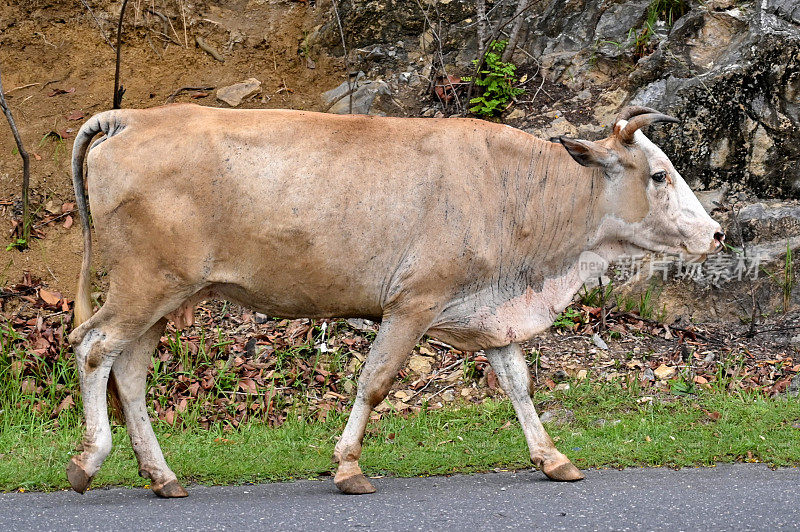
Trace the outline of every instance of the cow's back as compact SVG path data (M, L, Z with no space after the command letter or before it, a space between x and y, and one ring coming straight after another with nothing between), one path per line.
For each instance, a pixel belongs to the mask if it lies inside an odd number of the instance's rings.
M429 272L437 278L439 290L448 290L481 267L491 268L491 224L487 220L508 198L498 197L487 137L507 134L502 127L469 120L415 120L360 116L343 116L284 110L227 110L177 104L157 109L122 111L125 127L90 152L88 166L89 195L100 246L111 267L119 260L159 260L166 269L188 283L206 282L261 297L250 304L283 315L377 315L410 273Z

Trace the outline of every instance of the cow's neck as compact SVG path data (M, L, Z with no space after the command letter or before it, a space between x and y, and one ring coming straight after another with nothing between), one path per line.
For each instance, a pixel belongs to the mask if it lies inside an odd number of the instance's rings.
M580 287L579 280L573 280L571 274L582 252L590 249L604 256L614 254L614 249L608 245L618 232L617 221L607 217L609 185L599 170L578 165L561 145L533 139L531 143L520 150L515 161L502 170L501 183L507 190L507 197L516 197L519 208L506 210L503 214L509 249L515 250L502 258L514 262L523 262L524 278L516 277L517 289L530 287L538 291L546 279L562 278L570 287L577 282L576 290Z
M550 326L557 315L568 305L583 283L579 270L579 258L584 251L592 251L609 261L621 255L628 248L618 240L626 223L610 214L610 207L625 191L610 190L613 185L606 180L600 171L578 165L560 145L537 140L528 150L527 164L510 165L505 171L510 180L508 186L519 191L524 209L506 226L511 239L507 244L518 250L503 257L505 276L498 280L495 301L498 305L490 315L500 323L510 324L501 333L505 336L499 341L517 341L528 338Z

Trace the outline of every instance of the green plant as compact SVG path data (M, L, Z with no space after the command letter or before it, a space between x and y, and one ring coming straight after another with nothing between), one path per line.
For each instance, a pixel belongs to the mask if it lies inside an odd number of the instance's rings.
M632 48L633 46L635 56L640 58L651 53L653 49L651 42L655 26L658 21L662 21L666 23L667 27L672 27L675 21L689 11L689 3L685 0L653 0L648 7L647 15L642 27L638 29L631 28L629 35L629 41L633 41Z
M497 115L507 109L513 98L523 93L524 89L512 86L518 81L516 75L516 65L502 61L501 56L507 45L507 40L490 42L484 57L483 65L474 80L470 77L465 77L465 81L474 81L475 85L482 88L482 94L469 100L472 105L469 110L476 115L488 117ZM472 61L477 67L481 59L477 59Z
M641 317L648 320L652 320L660 322L664 321L666 314L666 310L664 306L660 311L656 306L656 301L660 294L660 290L653 284L649 285L644 294L641 294L639 299L638 312Z
M27 248L27 240L23 238L17 238L16 240L10 243L6 247L6 251L10 251L16 249L22 250Z
M553 323L553 327L573 330L575 326L581 322L581 313L572 307L568 307L561 313L557 317Z
M671 394L678 396L697 395L697 388L694 382L682 376L681 379L671 381Z
M783 265L782 278L779 278L762 267L761 270L778 286L782 293L783 313L787 313L791 305L791 296L796 284L796 280L794 272L794 264L793 253L788 240L787 241L786 252Z
M636 312L642 319L663 322L666 317L666 308L657 309L656 302L660 294L660 290L654 284L650 284L643 294L640 294L638 298L634 298L617 295L616 300L617 306L624 312Z
M610 284L596 286L590 289L586 289L584 285L583 292L579 294L581 304L591 307L599 307L603 305L604 301L608 301L613 291L613 283L608 283Z
M47 140L49 140L55 145L52 156L55 163L58 164L61 156L66 150L64 138L59 134L53 131L52 131L45 134L41 139L38 145L39 148L43 147Z

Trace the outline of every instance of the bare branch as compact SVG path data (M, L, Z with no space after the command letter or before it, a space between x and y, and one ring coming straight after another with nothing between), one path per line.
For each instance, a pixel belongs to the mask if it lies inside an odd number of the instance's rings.
M477 9L477 36L478 40L477 47L477 57L481 58L484 54L484 48L486 44L486 17L485 0L477 0L476 11Z
M10 109L7 104L3 90L2 81L2 73L0 70L0 105L7 119L16 143L18 150L23 162L23 171L22 194L23 211L22 238L25 242L22 246L27 247L30 237L31 224L30 218L28 194L29 189L30 167L30 161L28 153L25 149L14 120Z
M518 42L521 29L525 19L521 15L526 10L531 0L519 0L516 10L514 15L516 19L509 35L509 39L508 44L502 55L501 61L506 62L510 61L515 51Z
M117 31L116 60L114 89L112 109L121 109L121 103L125 90L119 83L121 52L121 42L122 26L125 12L128 0L123 0L121 8Z
M349 58L344 35L341 19L339 14L337 0L332 0L333 8L341 38L343 49L348 87L349 105L349 114L352 114L353 106L353 94L357 85L358 77L356 74L355 84L351 79Z

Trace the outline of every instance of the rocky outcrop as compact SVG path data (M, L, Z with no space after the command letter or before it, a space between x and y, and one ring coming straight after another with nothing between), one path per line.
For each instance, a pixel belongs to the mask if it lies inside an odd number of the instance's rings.
M632 99L632 103L652 106L681 118L683 124L667 130L653 131L653 135L680 169L690 169L695 186L715 187L725 183L731 184L734 190L744 188L763 196L800 197L800 51L800 25L794 20L800 12L793 0L768 0L739 7L722 0L690 13L677 23L668 37L651 56L644 60L631 76L631 83L639 87Z
M524 15L527 22L517 63L533 59L550 82L566 86L571 96L538 112L543 119L552 114L548 124L525 115L521 121L518 110L510 123L537 133L599 135L592 127L607 126L620 107L627 104L647 105L679 117L681 125L653 128L651 133L696 190L727 185L731 192L745 191L764 197L800 198L800 4L795 0L719 0L674 2L668 12L658 12L652 0L545 0ZM460 76L468 72L476 51L475 4L473 0L342 0L338 6L353 70L364 70L369 78L384 78L399 101L417 99L442 69ZM509 17L515 6L486 2L493 21ZM342 46L337 23L333 18L323 31L331 47ZM569 108L584 109L590 104L595 113L571 114ZM422 80L419 86L404 83L400 76ZM589 91L589 98L576 99Z

